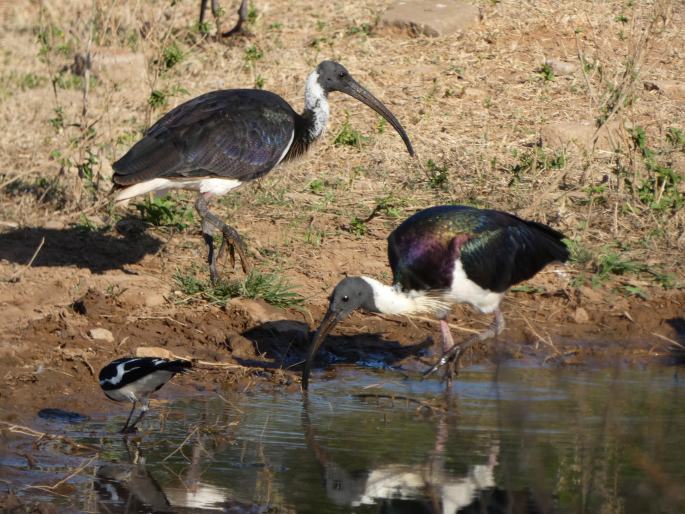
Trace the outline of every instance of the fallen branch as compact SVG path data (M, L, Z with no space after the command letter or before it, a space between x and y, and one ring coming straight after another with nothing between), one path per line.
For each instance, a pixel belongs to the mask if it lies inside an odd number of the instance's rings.
M427 409L433 411L445 412L444 408L431 405L428 403L411 397L400 395L395 395L371 393L358 393L351 396L361 399L373 398L378 399L387 399L393 402L396 400L405 401L406 404L412 403L418 405L417 410L422 409Z
M158 347L138 347L136 350L136 357L153 357L171 359L177 359L189 361L193 363L193 365L198 365L208 367L214 367L230 369L242 369L246 367L239 364L222 362L212 362L200 360L194 360L190 357L177 355L167 349Z
M177 448L165 457L161 462L165 462L171 457L178 452L180 452L182 449L193 435L197 432L199 428L195 427L186 437L180 444ZM188 460L183 453L182 454L186 460Z
M73 472L58 482L51 486L43 485L29 485L24 489L38 489L52 493L58 494L60 493L55 493L55 489L56 489L63 484L72 478L83 472L87 467L91 465L94 460L98 457L98 453L92 457L84 464L78 468Z
M677 347L681 349L685 350L685 345L682 344L668 337L658 333L654 332L651 334Z
M38 444L43 440L54 440L63 442L75 448L96 452L100 452L99 448L92 446L79 443L63 435L50 434L32 429L28 427L3 421L0 421L0 427L5 427L9 432L33 437L37 439L36 444Z

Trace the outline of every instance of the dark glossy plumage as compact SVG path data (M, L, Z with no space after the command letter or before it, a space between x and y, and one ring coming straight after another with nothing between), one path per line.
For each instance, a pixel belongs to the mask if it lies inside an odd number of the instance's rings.
M185 102L169 112L150 128L146 135L113 165L115 172L112 180L119 186L127 186L156 178L180 179L190 177L220 177L246 182L264 175L274 167L287 149L297 125L302 125L301 116L293 110L285 100L272 92L250 89L236 89L210 92Z
M484 289L496 292L503 292L513 285L530 278L551 262L568 260L569 252L562 240L564 235L543 224L525 220L504 212L456 205L433 207L419 212L407 219L388 236L388 255L394 278L394 283L399 284L406 290L448 289L451 284L455 260L460 258L467 277Z
M104 391L116 390L131 384L157 371L167 371L173 374L187 372L191 367L191 362L183 360L171 360L160 358L145 357L141 358L125 357L113 361L101 369L99 376L99 380L101 387Z

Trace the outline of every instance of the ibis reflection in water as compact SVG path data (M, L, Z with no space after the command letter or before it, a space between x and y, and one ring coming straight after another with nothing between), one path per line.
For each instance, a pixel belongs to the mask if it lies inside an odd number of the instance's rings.
M400 122L377 98L355 81L342 65L333 61L322 61L308 77L305 89L304 111L300 115L281 97L271 92L255 89L236 89L213 91L190 100L173 109L153 125L142 139L114 164L113 181L117 190L116 201L123 202L142 194L176 188L199 191L196 207L202 221L202 233L208 248L208 259L212 281L218 278L212 234L215 228L222 232L223 240L218 255L227 247L233 265L238 252L244 271L249 271L244 245L238 232L209 211L208 201L211 197L223 195L240 186L265 175L281 162L290 160L302 154L323 134L329 118L328 94L335 91L343 92L366 104L386 119L401 136L410 154L414 155L413 147Z
M386 464L354 473L337 464L327 450L318 443L315 430L309 416L309 402L305 398L302 415L303 430L307 446L319 465L323 483L328 497L335 505L356 507L375 505L382 513L406 513L455 514L459 512L480 512L501 513L510 512L512 508L525 504L528 508L525 512L537 512L529 495L524 490L519 493L496 489L495 470L498 464L499 442L493 441L487 454L483 456L482 463L469 465L463 474L448 471L445 464L446 448L449 432L449 411L443 412L438 419L433 450L423 462L412 464Z
M570 255L561 233L541 223L524 220L509 213L457 205L432 207L418 212L403 222L388 236L388 256L393 275L393 285L389 286L367 276L345 278L333 290L328 309L312 341L302 375L302 386L306 390L314 357L329 331L341 320L356 310L396 315L432 314L440 320L442 340L442 355L437 364L427 371L426 375L452 361L445 377L450 378L463 352L477 342L499 335L504 328L504 319L500 309L500 302L510 287L533 276L553 261L566 261ZM483 313L494 313L494 320L491 326L460 346L454 343L446 319L454 303L466 303Z

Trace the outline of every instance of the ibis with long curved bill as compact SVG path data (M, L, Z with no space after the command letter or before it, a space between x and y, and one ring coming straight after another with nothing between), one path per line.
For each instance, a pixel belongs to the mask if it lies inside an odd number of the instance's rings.
M442 343L442 358L423 375L428 375L446 364L451 363L445 378L451 378L464 351L477 342L499 335L504 330L504 320L499 304L510 287L532 277L550 263L567 261L569 254L563 234L541 223L525 220L505 212L458 205L433 207L417 212L398 226L388 237L388 256L393 275L393 285L387 285L367 276L346 277L336 286L331 294L328 309L311 343L302 375L302 388L307 389L314 358L327 335L335 325L356 310L396 315L430 314L440 320ZM453 305L466 302L482 313L494 313L494 320L491 326L460 345L455 345L446 319Z
M290 160L304 153L323 133L329 118L328 94L335 91L346 93L372 108L392 125L402 138L410 155L414 155L413 147L402 125L383 103L357 82L341 64L333 61L322 61L308 77L305 89L304 111L300 115L281 97L271 92L257 89L236 89L213 91L190 100L171 110L153 125L142 139L114 164L113 182L117 191L115 201L122 202L150 192L171 189L182 189L199 191L196 207L202 221L202 233L207 246L211 278L215 282L218 277L216 268L217 254L214 250L212 233L216 228L222 232L223 240L218 255L227 247L233 266L237 250L244 272L249 270L244 244L238 232L209 211L208 201L211 197L223 195L246 183L266 175L281 162Z

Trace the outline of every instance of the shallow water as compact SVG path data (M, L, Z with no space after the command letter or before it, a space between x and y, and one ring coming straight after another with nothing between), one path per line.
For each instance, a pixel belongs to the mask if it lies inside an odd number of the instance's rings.
M307 403L299 393L231 393L182 400L158 407L143 424L143 433L127 439L112 434L124 423L120 415L103 424L92 422L70 425L41 421L38 425L103 448L93 462L56 492L25 488L27 484L53 484L93 457L87 454L63 455L68 448L53 442L33 451L32 439L12 438L0 456L3 466L0 478L26 498L58 502L61 511L116 512L198 512L216 510L232 512L365 513L481 512L496 513L681 513L685 511L685 391L675 368L587 370L530 368L512 365L464 370L448 396L440 382L407 380L400 373L345 369L329 382L315 374ZM357 394L395 396L394 400L373 397L359 398ZM21 455L34 451L34 467Z

